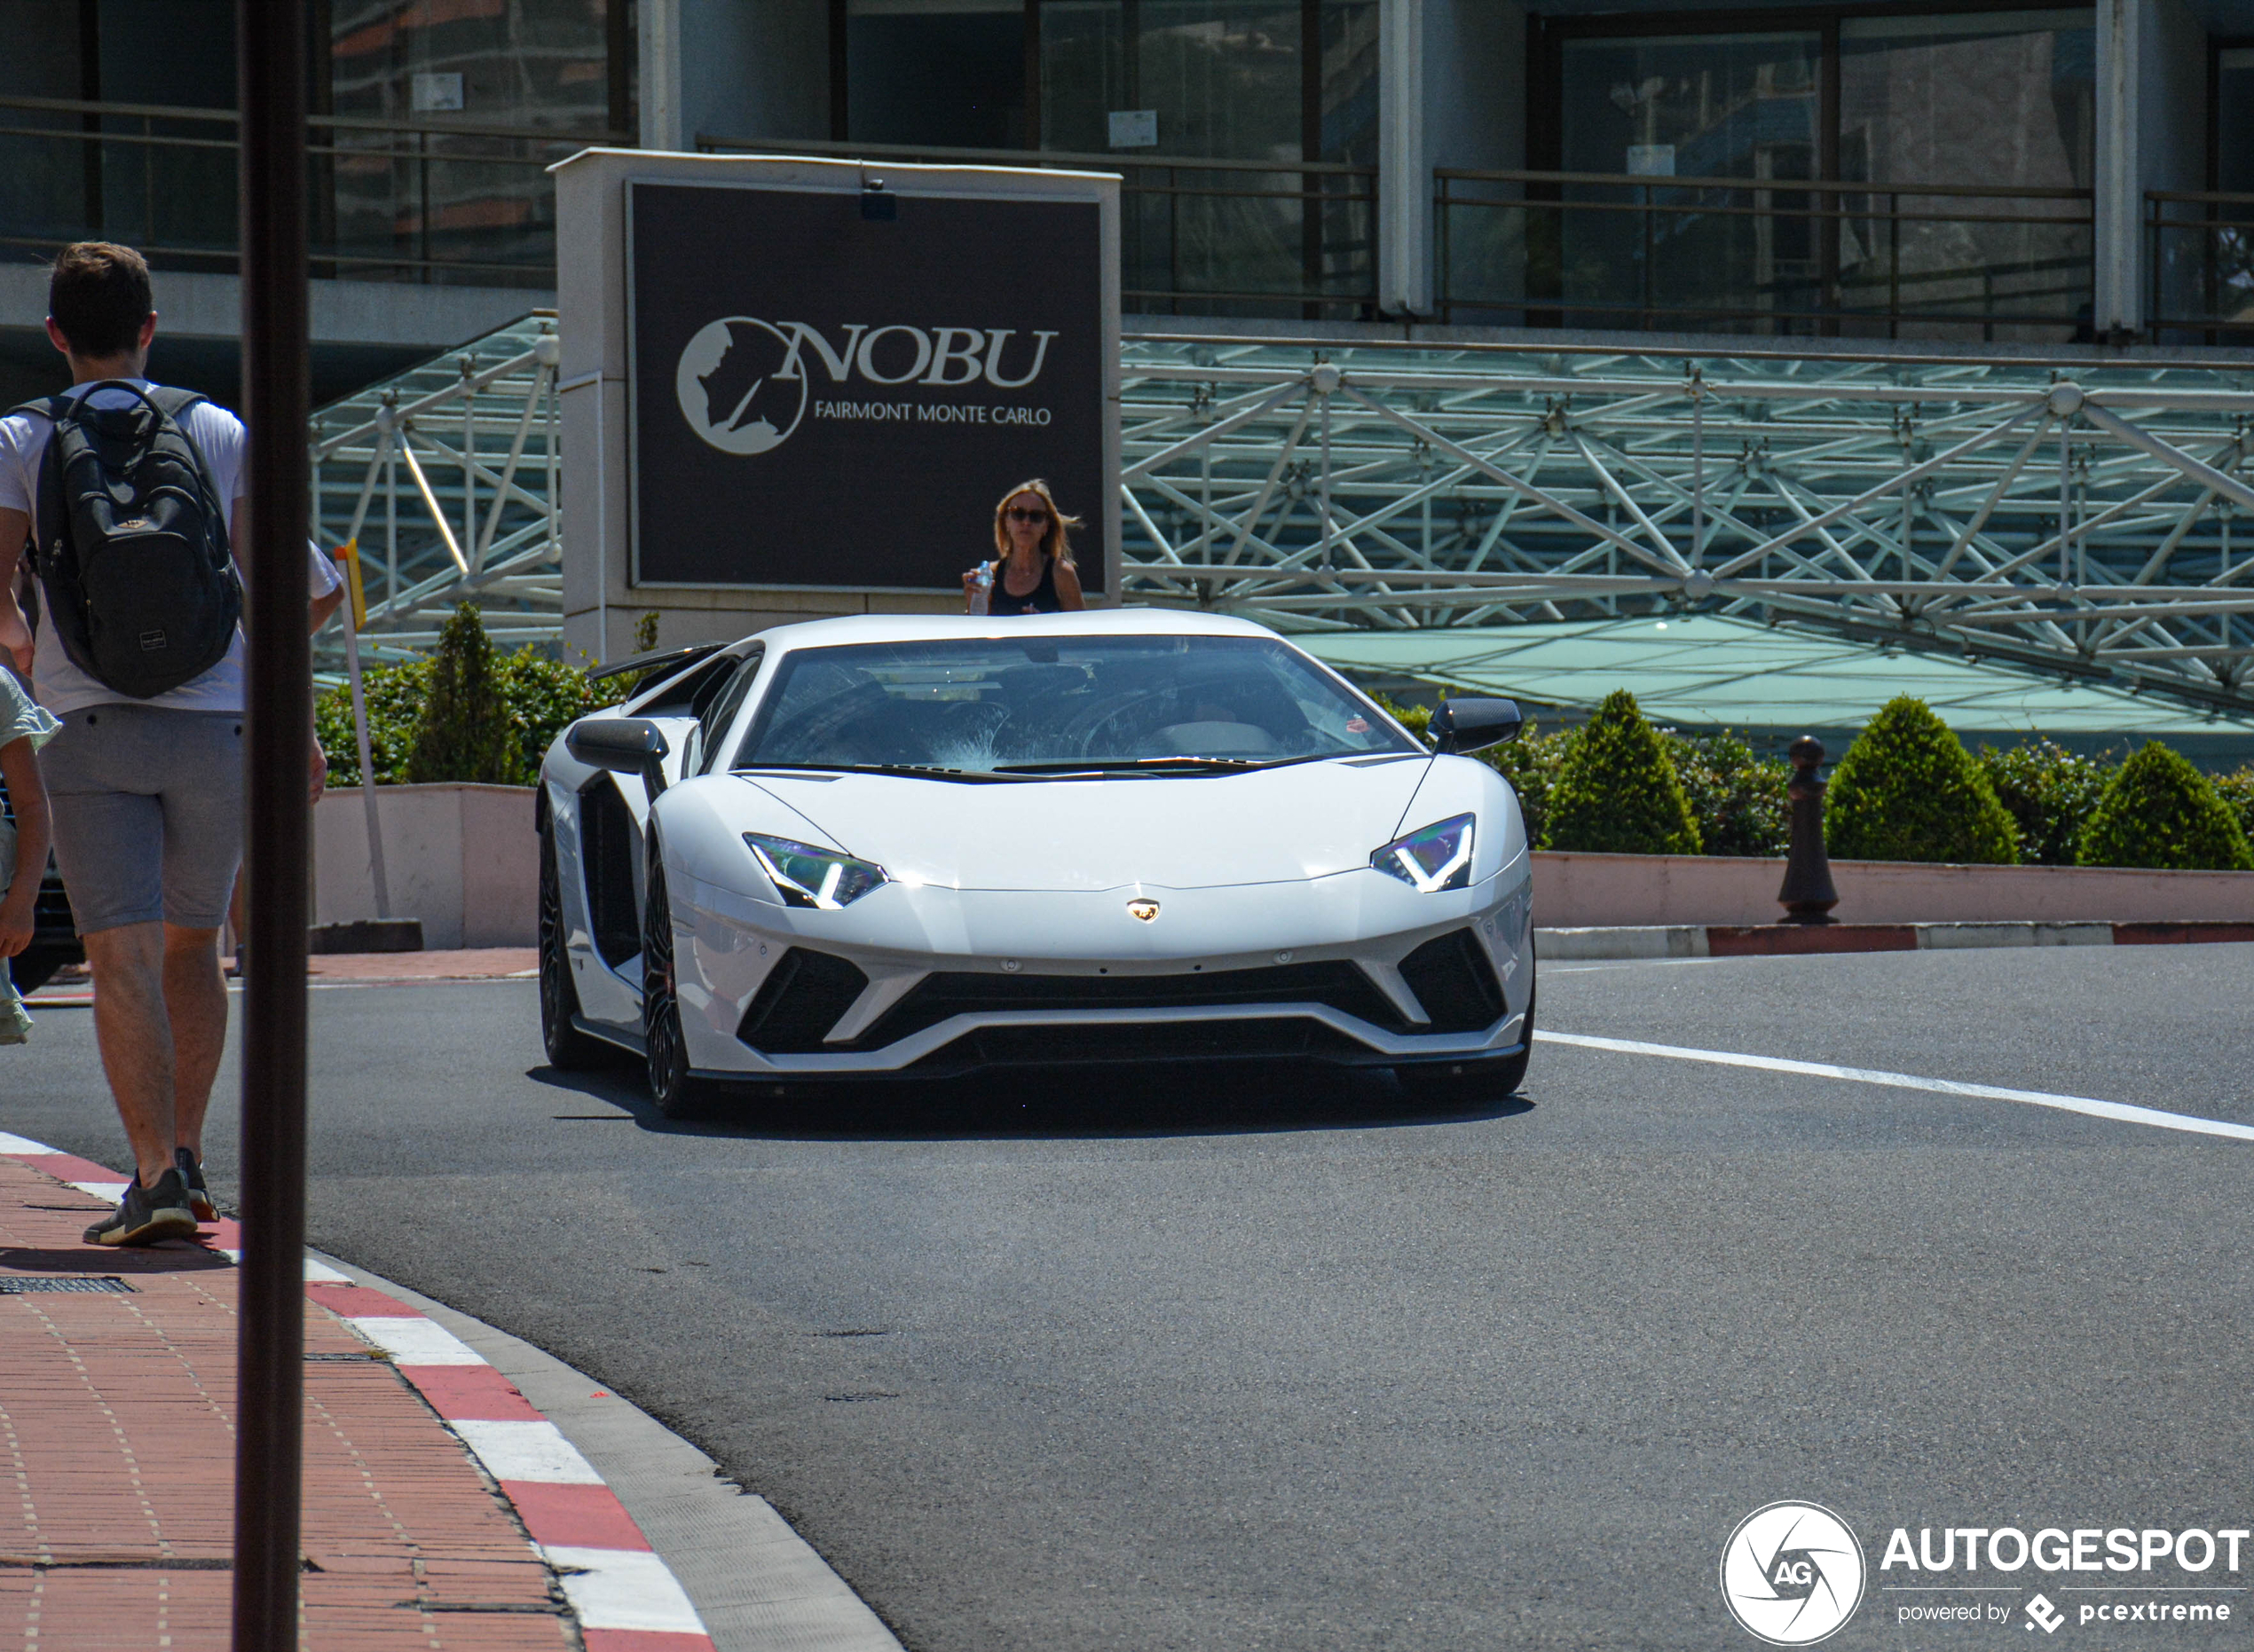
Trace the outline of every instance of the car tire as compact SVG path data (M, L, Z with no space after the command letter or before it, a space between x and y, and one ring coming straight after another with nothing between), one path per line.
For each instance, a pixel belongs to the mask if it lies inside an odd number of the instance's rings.
M1455 1064L1441 1063L1397 1069L1403 1089L1422 1098L1455 1103L1503 1099L1517 1094L1523 1086L1530 1065L1535 1019L1536 983L1530 975L1528 1001L1524 1019L1521 1047L1513 1054Z
M27 995L43 987L67 964L75 961L64 948L33 945L6 962L17 993Z
M611 1064L610 1047L582 1031L574 1024L580 1009L564 934L559 872L551 826L540 832L538 899L538 978L542 1042L549 1065L559 1071L583 1072Z
M643 1028L646 1071L652 1098L664 1117L682 1121L708 1116L717 1097L713 1085L690 1073L675 986L674 939L661 857L654 830L650 838L650 863L644 915L642 960Z

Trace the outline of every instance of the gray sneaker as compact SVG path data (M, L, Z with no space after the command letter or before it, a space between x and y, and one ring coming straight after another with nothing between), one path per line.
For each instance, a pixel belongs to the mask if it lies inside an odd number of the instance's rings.
M177 1168L163 1172L154 1187L144 1189L137 1176L130 1184L116 1212L106 1220L90 1226L82 1236L85 1243L107 1247L143 1246L170 1238L194 1238L197 1220L188 1206L188 1195Z
M185 1192L187 1207L199 1223L212 1223L217 1221L218 1214L209 1192L201 1166L191 1149L181 1147L175 1150L175 1166Z

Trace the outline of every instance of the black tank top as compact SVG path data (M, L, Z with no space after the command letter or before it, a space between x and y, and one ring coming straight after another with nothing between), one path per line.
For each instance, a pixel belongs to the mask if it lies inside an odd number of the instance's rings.
M1031 592L1021 597L1009 592L1005 585L1005 558L994 563L994 578L990 592L989 613L993 616L1016 616L1032 613L1053 613L1062 611L1054 580L1054 559L1044 556L1040 581Z

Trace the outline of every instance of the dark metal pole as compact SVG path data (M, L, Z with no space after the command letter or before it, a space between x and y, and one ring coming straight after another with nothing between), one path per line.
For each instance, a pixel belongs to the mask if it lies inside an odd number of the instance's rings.
M246 743L248 973L243 993L241 1186L244 1251L240 1273L232 1643L233 1652L293 1652L297 1645L301 1491L305 1132L308 768L311 723L307 554L309 375L306 168L306 43L303 0L236 0L241 118L242 379L248 443L246 501L249 528Z
M1834 922L1829 914L1840 901L1832 879L1824 840L1824 802L1826 785L1817 775L1825 753L1820 740L1804 735L1793 742L1788 751L1793 772L1785 790L1791 810L1791 833L1788 862L1777 900L1787 909L1780 923L1821 925Z

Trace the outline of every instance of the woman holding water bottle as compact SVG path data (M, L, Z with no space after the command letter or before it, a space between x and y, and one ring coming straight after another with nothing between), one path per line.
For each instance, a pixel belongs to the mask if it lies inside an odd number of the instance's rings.
M1068 530L1082 523L1059 510L1045 482L1036 478L1010 489L995 509L994 536L997 556L963 575L967 613L998 616L1080 610L1085 602L1068 547Z

